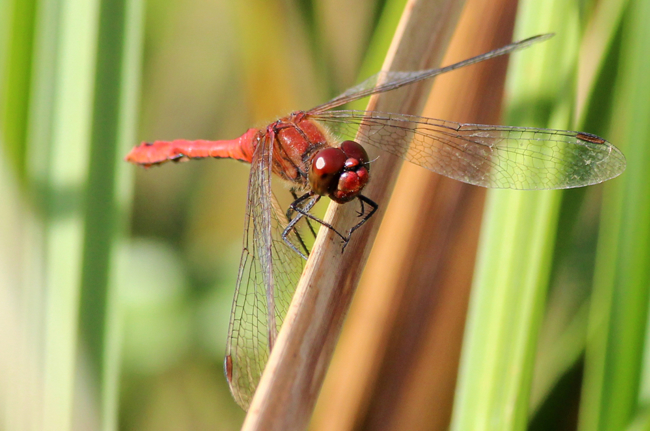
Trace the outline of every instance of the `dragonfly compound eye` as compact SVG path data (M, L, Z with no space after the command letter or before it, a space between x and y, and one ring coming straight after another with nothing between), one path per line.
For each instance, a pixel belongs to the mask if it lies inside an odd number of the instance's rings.
M343 142L339 147L345 154L349 159L356 159L361 165L366 163L370 160L366 151L361 145L354 141L348 141Z
M337 148L327 148L318 152L313 159L309 175L310 184L314 192L320 195L327 196L336 190L340 176L344 169L347 158L344 152Z
M363 147L352 141L346 141L338 148L328 148L317 153L312 162L310 174L310 183L313 191L318 194L328 196L337 203L344 203L354 199L367 184L369 177L369 173L367 165L368 157Z

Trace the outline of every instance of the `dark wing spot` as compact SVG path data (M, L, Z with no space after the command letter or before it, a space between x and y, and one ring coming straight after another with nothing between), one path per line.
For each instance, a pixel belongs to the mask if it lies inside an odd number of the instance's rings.
M232 376L233 368L232 359L230 355L227 355L224 360L224 369L226 377L229 383L232 383Z
M579 132L576 136L578 139L596 144L604 144L607 142L606 141L598 136L588 133L583 132Z

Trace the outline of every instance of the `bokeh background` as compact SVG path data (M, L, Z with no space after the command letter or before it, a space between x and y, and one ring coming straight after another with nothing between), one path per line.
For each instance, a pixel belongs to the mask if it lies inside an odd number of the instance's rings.
M296 109L308 109L379 70L406 0L152 0L5 0L0 2L0 397L0 430L227 430L240 428L245 413L231 399L222 370L229 314L241 247L248 167L240 162L207 160L139 170L121 160L131 147L143 140L232 138ZM438 80L424 114L453 120L586 130L608 138L627 154L629 166L622 178L584 190L542 193L487 192L406 167L377 240L311 424L312 429L558 429L603 430L650 429L646 331L650 262L650 33L650 6L646 0L504 1L469 0L448 15L460 20L444 63L450 63L537 33L556 32L555 38L514 57L506 80L506 59Z

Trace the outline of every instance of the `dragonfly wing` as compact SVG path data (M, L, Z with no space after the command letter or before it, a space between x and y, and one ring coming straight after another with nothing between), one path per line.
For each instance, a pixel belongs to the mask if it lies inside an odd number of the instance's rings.
M242 255L230 321L225 362L225 370L231 391L237 403L244 409L248 408L290 303L302 269L303 260L283 242L281 235L287 222L271 190L271 165L273 145L263 139L258 144L253 156L249 181ZM295 234L291 239L296 242Z
M349 89L333 99L310 110L313 113L319 113L362 98L368 97L373 94L390 91L417 82L434 77L447 72L503 55L525 48L531 45L551 38L555 34L543 34L528 38L471 58L445 67L409 72L404 72L382 71L377 74L372 76L356 86Z
M354 138L357 127L360 131L357 140L361 143L368 144L432 171L466 183L492 188L529 190L573 188L599 183L617 176L625 170L626 162L622 153L612 144L597 136L581 132L518 127L465 124L422 117L389 113L341 110L324 112L313 116L316 120L328 125L333 132L345 138Z

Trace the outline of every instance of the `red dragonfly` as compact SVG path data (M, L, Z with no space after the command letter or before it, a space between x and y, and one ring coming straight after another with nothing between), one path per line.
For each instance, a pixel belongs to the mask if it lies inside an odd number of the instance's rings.
M288 308L308 251L295 225L303 218L317 222L336 232L345 246L355 230L371 217L379 206L361 193L370 178L370 161L362 143L403 158L424 168L463 182L485 187L529 190L574 188L599 183L618 176L625 168L625 158L617 148L600 137L588 133L546 129L466 124L395 113L331 109L374 94L389 91L463 67L518 50L552 37L548 34L532 37L446 67L413 72L381 72L326 103L306 111L297 111L268 125L265 129L250 129L237 139L219 141L189 140L159 141L142 144L131 151L125 160L147 167L167 162L211 157L237 159L251 164L248 189L243 248L230 322L225 363L226 374L234 399L246 410L249 405ZM361 206L360 221L344 234L311 214L310 210L323 195L341 204L359 199ZM288 183L295 199L286 213L282 212L271 190L271 172ZM357 142L345 138L354 136L358 128Z

